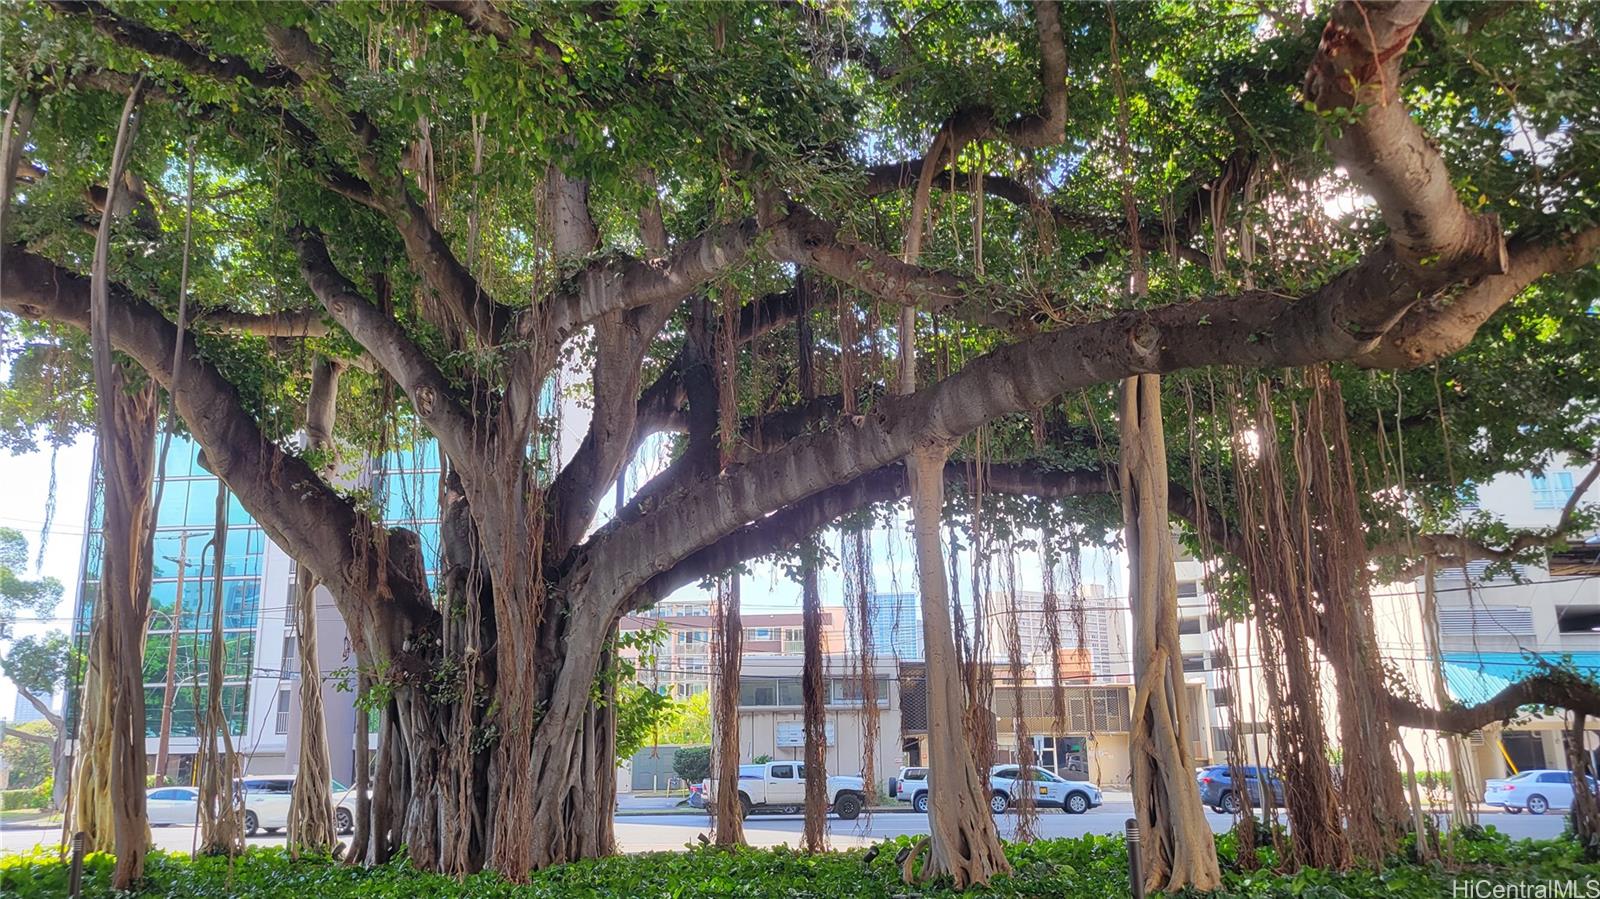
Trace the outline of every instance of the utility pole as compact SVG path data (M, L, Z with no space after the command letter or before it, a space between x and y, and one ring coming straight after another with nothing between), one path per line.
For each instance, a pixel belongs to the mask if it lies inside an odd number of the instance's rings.
M186 571L187 543L190 533L185 531L180 534L179 554L177 558L165 557L178 565L175 605L169 616L169 640L157 755L154 772L160 785L168 783L167 772L174 705L175 669L177 660L178 636L183 612L184 582ZM198 713L198 701L195 709Z

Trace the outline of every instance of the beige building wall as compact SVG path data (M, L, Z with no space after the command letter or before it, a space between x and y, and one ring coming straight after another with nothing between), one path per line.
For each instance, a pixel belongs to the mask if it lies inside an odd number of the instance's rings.
M868 723L866 711L860 702L849 699L861 677L859 659L836 655L824 657L824 679L827 699L825 724L833 734L826 755L828 774L862 775ZM740 764L746 764L765 754L774 760L804 760L803 711L796 692L777 696L772 704L749 705L761 690L742 690L739 717ZM886 791L888 779L896 775L902 765L901 710L896 660L880 658L873 667L878 686L878 739L875 745L873 775L878 792ZM800 679L803 660L798 656L775 655L747 655L742 658L741 678L749 682L789 683ZM712 690L720 689L720 681L713 679Z

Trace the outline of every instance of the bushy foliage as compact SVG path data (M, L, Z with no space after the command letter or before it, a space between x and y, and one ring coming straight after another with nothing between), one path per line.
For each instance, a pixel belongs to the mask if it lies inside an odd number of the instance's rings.
M889 839L870 862L865 850L809 855L788 849L711 849L614 857L559 866L533 874L526 884L512 884L491 873L460 879L416 872L403 861L368 869L344 867L328 858L289 859L283 851L254 849L237 861L156 853L150 857L141 896L219 897L248 895L259 897L418 897L591 897L616 896L735 897L886 897L907 895L893 858L913 837ZM1287 876L1268 870L1227 872L1220 898L1311 896L1333 897L1450 896L1455 880L1487 878L1497 883L1585 882L1600 878L1600 866L1584 864L1571 841L1513 841L1491 829L1457 844L1459 870L1397 863L1378 871L1333 872L1309 869ZM1121 837L1092 836L1011 844L1005 849L1015 871L964 895L1091 897L1126 894L1127 854ZM0 858L0 895L27 899L66 895L67 868L52 851ZM92 854L85 863L85 897L109 896L110 856ZM942 883L919 889L922 896L955 895Z
M53 788L53 778L47 776L40 784L30 787L0 791L0 810L27 810L42 809L49 806Z
M697 746L680 748L674 753L673 770L678 776L691 783L696 783L707 778L710 772L710 746Z

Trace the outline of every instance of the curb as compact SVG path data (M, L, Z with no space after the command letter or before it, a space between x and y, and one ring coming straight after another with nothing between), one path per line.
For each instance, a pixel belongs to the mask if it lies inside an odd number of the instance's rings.
M711 816L707 810L684 806L670 809L620 810L614 811L614 817L689 816ZM864 809L861 815L898 814L912 814L916 812L907 804L896 807L887 806ZM750 814L750 819L775 820L804 820L804 814L769 814L755 811Z

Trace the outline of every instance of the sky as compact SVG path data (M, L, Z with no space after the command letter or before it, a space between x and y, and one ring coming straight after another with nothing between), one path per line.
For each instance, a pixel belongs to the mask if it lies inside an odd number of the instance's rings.
M43 564L37 566L42 527L50 495L52 460L49 450L18 456L0 453L0 497L0 526L17 529L27 538L30 555L26 577L53 576L63 583L64 595L50 621L41 621L30 615L20 616L13 629L14 638L55 630L68 629L77 591L94 454L92 439L84 438L74 445L61 449L53 461L56 480L54 517L45 546ZM12 717L16 691L10 681L0 677L0 718Z

